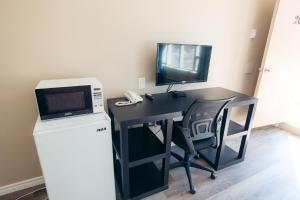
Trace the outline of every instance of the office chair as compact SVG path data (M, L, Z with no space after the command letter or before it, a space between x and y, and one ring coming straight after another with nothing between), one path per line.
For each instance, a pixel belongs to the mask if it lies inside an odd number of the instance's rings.
M174 122L173 128L172 141L174 143L179 147L184 150L184 157L182 157L175 152L171 151L171 155L179 161L170 164L170 170L179 167L184 167L188 178L190 189L190 193L195 194L196 191L193 185L190 171L190 167L201 169L207 171L211 173L211 180L216 178L213 170L200 165L191 161L195 156L196 158L200 150L212 147L214 148L218 148L220 141L220 133L222 121L222 114L224 109L228 103L234 99L232 96L231 98L215 100L195 100L184 115L182 122Z

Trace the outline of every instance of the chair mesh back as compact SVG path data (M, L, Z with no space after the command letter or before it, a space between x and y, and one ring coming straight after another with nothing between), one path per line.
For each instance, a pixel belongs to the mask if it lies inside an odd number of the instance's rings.
M190 136L193 141L196 140L206 139L208 138L215 137L216 133L220 128L222 117L221 115L225 106L234 98L227 98L229 99L211 100L195 100L186 113L183 119L183 127L189 128L190 132Z

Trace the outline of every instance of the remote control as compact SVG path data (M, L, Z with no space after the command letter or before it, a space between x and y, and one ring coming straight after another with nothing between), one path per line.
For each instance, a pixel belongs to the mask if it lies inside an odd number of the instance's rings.
M153 96L150 94L146 93L145 96L146 98L152 101L153 100L154 100Z

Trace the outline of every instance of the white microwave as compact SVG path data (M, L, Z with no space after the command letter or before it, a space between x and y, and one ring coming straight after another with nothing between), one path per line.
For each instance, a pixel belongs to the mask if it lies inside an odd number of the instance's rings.
M39 82L35 89L36 100L41 120L43 120L64 117L92 113L98 113L104 111L103 98L103 93L102 84L95 78L79 78L77 79L67 79L47 80L43 80Z

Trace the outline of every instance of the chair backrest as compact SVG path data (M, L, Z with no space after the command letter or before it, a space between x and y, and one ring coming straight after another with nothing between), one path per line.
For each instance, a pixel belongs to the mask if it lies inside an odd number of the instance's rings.
M190 133L190 138L192 141L199 140L207 139L212 137L216 137L216 143L219 143L220 139L220 132L222 120L222 115L223 111L227 104L235 98L234 96L230 98L214 100L202 100L196 99L191 105L184 116L182 124L183 128L188 128ZM215 145L218 146L218 144Z

